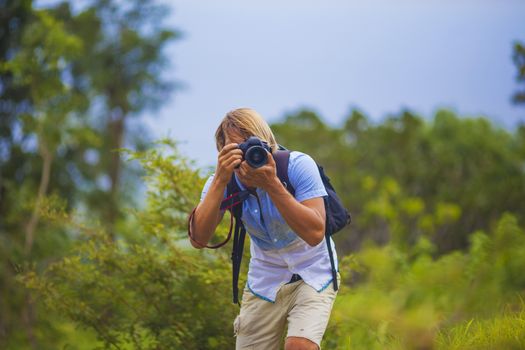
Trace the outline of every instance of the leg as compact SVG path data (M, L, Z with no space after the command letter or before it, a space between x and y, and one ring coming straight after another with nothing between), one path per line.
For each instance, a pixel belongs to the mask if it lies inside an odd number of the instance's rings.
M234 321L234 333L236 337L236 350L278 350L281 345L281 340L284 330L286 322L286 308L281 306L279 298L273 303L261 299L253 295L249 290L245 289L243 293L241 308L240 313Z
M286 338L285 346L285 350L319 350L319 346L317 344L310 340L305 338L290 336Z
M293 301L292 306L288 314L288 330L286 342L286 350L316 350L320 349L321 341L329 321L331 310L337 293L330 284L323 292L318 292L308 285L303 282L300 285L293 294Z

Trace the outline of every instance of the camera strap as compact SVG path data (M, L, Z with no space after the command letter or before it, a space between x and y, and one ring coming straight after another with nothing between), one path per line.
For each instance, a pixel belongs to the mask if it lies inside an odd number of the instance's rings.
M203 244L197 241L193 238L192 230L192 226L193 218L196 210L196 206L192 211L188 218L188 235L191 241L193 242L201 248L205 248L216 249L221 247L224 245L230 240L232 231L233 223L233 214L230 214L230 226L229 233L226 239L222 242L215 245L211 245Z
M234 193L230 195L221 202L220 210L230 210L230 226L228 235L226 239L222 242L215 245L205 245L197 241L193 238L192 229L193 218L195 214L196 207L193 209L188 218L188 235L191 240L197 245L202 248L218 249L226 244L230 240L232 233L232 229L234 224L233 220L235 216L234 210L237 205L241 203L249 196L249 192L246 190ZM240 220L236 220L236 223Z
M247 199L250 193L248 190L241 190L243 191L236 192L230 195L223 200L222 201L220 207L221 210L224 210L232 208L238 204L242 203L245 199Z

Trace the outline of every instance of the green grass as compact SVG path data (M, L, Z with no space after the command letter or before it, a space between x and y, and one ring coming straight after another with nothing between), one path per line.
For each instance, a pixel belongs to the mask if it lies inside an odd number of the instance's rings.
M437 342L437 348L446 350L485 349L503 349L507 350L520 349L525 349L525 310L523 309L519 312L508 312L490 319L480 320L472 319L456 326L448 330L443 331L438 335Z

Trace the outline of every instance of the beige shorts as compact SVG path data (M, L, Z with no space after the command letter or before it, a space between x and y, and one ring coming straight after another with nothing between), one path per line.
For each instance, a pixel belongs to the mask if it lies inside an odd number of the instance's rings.
M254 295L245 287L243 294L240 313L236 318L233 325L237 350L270 350L282 348L283 337L286 326L288 330L286 336L300 337L308 339L317 344L319 347L329 320L332 307L337 293L331 284L321 292L317 292L314 288L306 284L303 280L283 285L277 294L275 303L268 302Z

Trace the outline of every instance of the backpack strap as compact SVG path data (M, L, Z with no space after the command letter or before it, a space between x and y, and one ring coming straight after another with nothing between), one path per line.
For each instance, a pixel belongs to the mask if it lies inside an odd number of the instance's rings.
M280 180L288 191L295 197L295 189L291 184L288 175L288 171L289 159L291 151L286 149L280 149L272 153L272 155L275 161L277 170L277 175Z
M332 226L329 220L331 220L331 216L328 214L330 209L330 202L326 196L323 197L325 206L326 217L325 228L325 240L327 244L327 248L329 256L331 266L332 280L334 291L337 291L338 289L337 272L335 268L335 264L331 242L331 238L332 232L330 232Z
M244 242L246 234L246 230L240 218L236 219L232 253L231 257L232 261L232 281L233 303L240 305L239 298L239 294L238 283L241 265L243 254Z
M239 300L239 294L238 283L243 253L244 243L246 234L246 230L242 221L242 202L248 197L249 193L248 191L242 191L238 185L234 174L233 174L227 186L227 198L234 198L235 194L239 194L238 198L230 204L230 208L229 209L232 215L235 219L235 225L231 258L232 262L232 283L233 303L240 305Z

